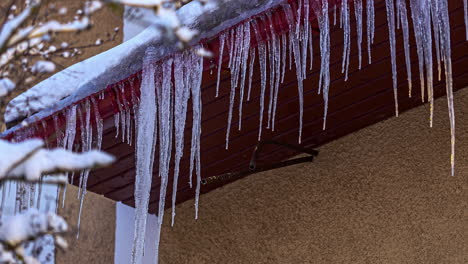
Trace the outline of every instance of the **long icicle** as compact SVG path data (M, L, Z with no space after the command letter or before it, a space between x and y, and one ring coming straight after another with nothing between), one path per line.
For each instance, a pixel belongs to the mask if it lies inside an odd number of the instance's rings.
M344 0L346 1L342 1L342 5L341 9L343 20L343 32L344 36L343 49L342 69L342 73L346 74L345 75L345 79L343 80L347 81L348 79L348 74L350 58L350 49L351 45L350 38L351 40L350 18L350 11L348 1Z
M385 0L386 2L387 19L388 25L389 40L391 56L392 71L393 89L394 93L395 109L395 115L398 117L399 114L397 84L397 79L396 56L396 50L395 27L395 6L393 0Z
M404 48L407 73L408 86L409 96L411 99L412 88L412 84L411 63L410 51L409 34L409 29L407 12L406 1L404 0L397 0L397 6L399 6L400 13L399 11L400 16L398 19L400 20L403 33Z
M248 21L244 24L243 41L243 46L241 52L241 56L242 56L241 60L240 79L240 83L239 106L239 122L238 129L240 132L242 125L242 116L244 96L245 81L247 73L248 59L250 47L250 34L251 36L250 27L250 22Z
M159 254L159 247L161 230L164 216L165 203L168 181L169 171L172 149L172 139L173 133L172 129L173 125L173 109L172 78L173 58L169 58L162 62L162 85L156 87L158 112L159 116L159 126L158 124L159 132L159 176L161 180L159 196L159 203L157 219L156 242L156 263L158 262Z
M134 194L135 200L135 220L134 235L132 253L132 264L142 263L143 259L147 217L153 171L154 152L153 147L157 138L157 117L156 96L155 91L156 87L155 78L155 73L160 71L158 65L153 64L157 53L155 48L151 47L146 50L143 66L142 80L140 89L140 93L144 95L140 97L140 104L138 108L137 118L136 151L136 165L135 188Z
M231 71L231 84L230 101L228 117L228 121L226 133L226 149L230 148L229 147L229 139L232 122L233 109L234 105L236 90L238 86L239 80L239 75L241 64L241 57L243 49L243 45L244 41L243 40L244 29L243 23L236 28L230 31L235 31L235 33L231 34L231 38L235 38L231 41L230 52L231 56L230 60L229 67Z
M196 126L197 129L192 131L192 141L195 141L196 153L194 160L196 164L197 183L195 197L195 219L198 219L199 204L201 181L201 158L200 153L201 145L200 143L202 130L201 126L202 118L202 103L201 90L203 67L203 57L197 57L195 54L192 58L193 64L191 65L195 65L195 71L193 71L194 77L194 82L192 86L193 110L193 122Z
M175 210L176 198L179 174L180 161L183 155L184 139L184 135L188 100L190 96L190 91L194 78L184 78L190 75L191 66L191 55L187 53L180 53L175 56L174 63L174 76L175 86L174 105L175 149L175 157L174 174L172 198L172 220L171 224L173 227L176 213Z
M258 141L260 141L262 133L263 123L263 118L264 106L265 96L266 84L267 72L266 74L267 68L266 47L262 40L261 36L259 31L258 24L254 19L252 23L255 33L258 44L257 49L258 49L258 53L260 69L261 80L260 103L259 124Z
M366 3L367 24L367 35L368 61L370 65L372 60L371 51L371 44L372 46L374 40L375 24L375 19L374 0L367 0Z
M298 30L294 31L292 30L292 26L294 22L293 14L291 8L289 4L282 5L290 28L289 34L290 42L292 42L292 51L290 48L289 52L294 54L294 59L296 67L296 75L298 83L299 109L299 132L298 141L300 145L302 139L303 117L303 75L303 68L301 52L299 41Z
M357 34L357 42L359 58L359 64L358 68L361 69L362 63L362 51L361 53L362 43L362 17L363 9L362 0L355 0L354 3L355 11Z
M221 70L222 66L223 56L224 49L226 36L225 33L222 33L219 37L220 44L218 61L217 72L217 76L216 93L216 97L220 96L219 95L220 77Z
M416 0L411 0L410 2L411 12L413 24L413 28L417 50L418 60L419 75L421 90L421 99L423 103L425 100L425 88L424 67L425 62L424 57L424 52L422 35L422 31L420 23L420 18L418 8L419 10L419 2Z
M441 28L440 35L442 45L444 66L445 66L446 89L449 114L451 137L451 173L454 177L455 169L455 117L453 97L453 81L452 72L451 51L450 22L448 10L448 5L446 0L437 0L438 8L438 17Z

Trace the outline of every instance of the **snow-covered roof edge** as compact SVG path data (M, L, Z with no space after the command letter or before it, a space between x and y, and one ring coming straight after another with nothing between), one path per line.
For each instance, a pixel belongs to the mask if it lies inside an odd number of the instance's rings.
M145 49L150 46L156 47L160 52L158 56L160 60L176 51L175 39L168 38L161 27L151 26L130 40L95 56L71 66L36 85L10 102L5 118L8 123L26 116L32 112L38 112L25 120L28 124L44 118L68 106L104 89L109 85L117 82L141 70ZM265 11L285 1L286 0L214 0L212 4L203 6L197 2L191 2L177 11L182 24L201 32L191 43L195 44L204 39L211 38L226 29L235 25L248 18ZM9 129L1 134L6 135L20 128L21 124ZM28 98L35 98L31 102Z

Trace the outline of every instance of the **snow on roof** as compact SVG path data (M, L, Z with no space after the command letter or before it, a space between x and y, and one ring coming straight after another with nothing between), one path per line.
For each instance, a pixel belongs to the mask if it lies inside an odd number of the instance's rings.
M156 26L162 23L155 20L155 26L151 26L133 38L105 52L73 65L66 69L41 82L16 98L9 103L5 116L6 123L34 114L26 119L26 123L32 123L50 115L78 101L104 89L109 85L117 82L141 70L145 49L150 46L155 46L159 52L157 61L175 52L175 40L164 33L164 28ZM193 40L192 45L203 39L211 38L220 32L248 18L271 8L286 0L213 0L210 4L202 5L198 2L192 2L180 8L177 12L182 24L200 32L198 36ZM3 132L4 136L19 128L21 124Z

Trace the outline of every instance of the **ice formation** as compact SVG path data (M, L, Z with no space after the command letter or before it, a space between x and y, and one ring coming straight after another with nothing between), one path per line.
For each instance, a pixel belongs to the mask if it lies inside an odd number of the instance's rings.
M134 241L132 253L132 263L141 263L143 255L145 230L153 173L153 162L157 151L159 159L158 173L161 180L157 222L156 248L158 248L161 229L164 216L165 202L169 178L169 169L172 158L173 148L175 151L174 163L175 161L172 203L172 224L174 224L176 198L180 161L183 155L184 137L188 100L192 97L193 114L192 137L190 163L190 179L194 168L197 176L196 201L196 218L198 214L198 201L201 177L200 164L201 109L201 81L203 66L203 59L191 50L179 53L161 62L154 61L158 51L154 48L149 48L146 53L143 71L143 76L140 91L142 95L138 106L136 144L137 169L135 187L135 203L136 209ZM171 145L175 137L175 147ZM155 143L159 138L159 144ZM155 148L159 147L159 151Z
M340 53L343 77L347 81L350 64L351 40L351 12L353 6L356 24L358 60L357 69L362 67L362 43L364 23L367 37L368 63L372 61L371 52L375 29L375 13L374 0L341 1L331 9L327 0L298 0L297 5L282 2L273 13L269 11L246 20L224 31L219 33L218 57L213 59L217 69L216 97L224 87L220 86L224 65L230 72L229 102L225 142L228 149L234 111L238 105L238 130L242 128L243 103L251 99L252 87L256 79L254 66L259 68L259 108L258 140L261 140L263 128L275 130L279 96L289 62L289 70L295 70L299 108L298 139L301 143L304 114L304 82L313 66L313 41L319 39L320 68L314 70L319 71L318 92L323 96L323 129L326 127L330 81L330 65L331 41L338 41L330 38L330 23L329 12L333 12L332 24L336 24L338 8L340 24L343 30L343 49ZM114 97L116 137L123 142L132 143L135 130L136 168L135 193L136 219L132 263L140 263L143 255L144 236L152 182L154 160L158 156L158 174L161 182L158 203L157 244L158 246L170 173L170 165L174 164L172 192L172 225L175 220L179 175L185 175L180 165L184 151L184 139L189 101L192 106L192 121L188 178L190 186L196 185L195 218L198 218L198 210L201 176L200 146L202 114L202 87L203 59L194 52L194 48L163 57L165 51L150 47L146 50L139 98L132 89L130 96L123 81L111 87L106 93ZM410 23L412 23L417 55L422 100L430 103L430 123L432 127L434 94L433 87L433 65L437 64L439 81L445 74L451 136L451 167L454 174L455 148L455 119L453 105L453 88L450 37L450 27L447 0L430 1L424 0L411 0L408 7L405 0L385 0L395 108L395 112L398 116L396 30L402 31L409 97L412 92L410 49ZM58 114L53 117L58 145L71 150L80 146L83 152L102 145L103 121L99 112L99 101L106 95L102 92L96 97L87 98L65 110L65 133L61 132ZM32 205L39 202L31 200L40 190L33 186L17 186L18 192L26 193L19 196L18 212L25 203ZM80 173L79 180L81 205L85 194L89 170ZM15 135L15 140L20 141L33 136L37 127ZM281 12L286 23L285 28L280 27L275 12ZM468 11L464 0L468 39ZM314 39L315 22L318 26L318 38ZM80 134L76 136L76 130L79 125ZM196 174L196 181L191 180ZM6 192L3 186L2 195ZM135 117L132 121L132 111Z

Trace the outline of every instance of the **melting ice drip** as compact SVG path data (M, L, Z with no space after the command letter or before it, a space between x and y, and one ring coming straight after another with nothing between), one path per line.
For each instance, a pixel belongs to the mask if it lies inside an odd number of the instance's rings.
M173 149L172 143L175 136L174 178L172 202L172 224L174 223L176 198L180 161L183 155L184 137L188 101L191 96L193 108L193 119L190 164L190 184L193 170L196 170L197 182L195 204L197 218L201 179L200 166L201 106L201 83L203 68L203 58L191 51L187 51L165 59L161 62L154 62L159 52L154 48L148 48L145 55L141 88L141 93L137 116L136 159L135 205L136 209L134 241L132 253L132 263L141 263L144 252L144 242L146 223L153 171L153 163L157 146L159 147L159 168L158 173L161 180L157 224L156 247L158 251L159 245L161 228L164 216L165 200L169 177L169 166Z

